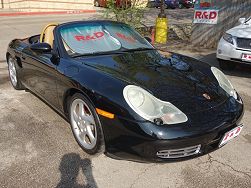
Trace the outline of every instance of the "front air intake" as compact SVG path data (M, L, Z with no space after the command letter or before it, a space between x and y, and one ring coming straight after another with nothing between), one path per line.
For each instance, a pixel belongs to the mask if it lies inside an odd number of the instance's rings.
M158 151L156 155L160 158L168 159L179 158L185 157L197 154L199 153L201 146L202 145L196 145L198 146L194 146L183 148L178 149L164 150Z

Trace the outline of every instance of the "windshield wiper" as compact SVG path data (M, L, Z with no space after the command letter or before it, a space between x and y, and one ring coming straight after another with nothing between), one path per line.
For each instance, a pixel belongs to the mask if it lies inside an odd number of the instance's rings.
M124 52L131 52L142 51L155 50L154 48L150 48L140 47L141 48L127 49L121 51Z
M72 58L82 57L87 56L91 56L106 55L121 54L125 53L121 51L111 51L109 52L97 52L82 54L76 53L71 55Z
M156 50L153 48L147 48L141 47L143 48L127 49L126 49L118 51L102 52L96 52L83 54L75 53L70 56L73 58L88 56L105 55L122 54L130 52L142 51L151 50Z

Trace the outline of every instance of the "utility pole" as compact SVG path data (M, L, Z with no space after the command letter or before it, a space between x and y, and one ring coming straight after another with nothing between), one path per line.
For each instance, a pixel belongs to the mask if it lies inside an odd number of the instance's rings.
M160 13L158 14L158 18L166 18L165 9L165 5L164 0L161 0Z
M165 4L164 0L161 0L160 12L157 19L156 18L156 22L155 29L156 27L155 36L155 42L157 43L166 44L167 40L168 28L168 24L167 15L165 13Z

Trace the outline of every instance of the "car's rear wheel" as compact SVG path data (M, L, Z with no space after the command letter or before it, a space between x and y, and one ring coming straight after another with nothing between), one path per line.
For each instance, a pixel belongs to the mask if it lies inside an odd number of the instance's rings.
M73 95L68 105L68 109L70 117L70 120L72 131L76 140L81 148L89 154L94 154L103 153L104 151L104 138L102 128L97 114L95 109L91 103L84 95L78 93L74 95Z
M11 83L13 87L17 90L21 90L25 89L21 82L20 83L18 72L18 65L17 67L16 62L10 55L7 60L8 62L8 70Z
M231 70L235 69L236 65L236 63L234 62L224 60L220 59L218 59L220 68L224 70Z

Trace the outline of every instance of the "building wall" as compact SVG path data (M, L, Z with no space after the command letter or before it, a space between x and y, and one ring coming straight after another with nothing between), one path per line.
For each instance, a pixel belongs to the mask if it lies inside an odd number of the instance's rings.
M3 2L4 8L11 9L13 9L21 11L49 11L68 10L73 10L92 9L93 7L93 0L3 0Z
M217 47L218 42L221 37L225 31L233 27L237 24L239 18L243 17L247 18L251 16L251 0L220 0L222 1L216 0L212 0L213 4L219 9L219 16L218 23L215 25L199 24L193 24L192 31L191 42L196 46L203 46L209 48L213 48Z
M11 9L19 11L46 11L51 11L70 10L75 10L92 9L94 8L93 4L94 0L0 0L1 3L0 8ZM147 0L137 0L138 4L139 5L145 7L147 3Z

